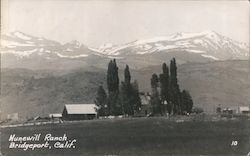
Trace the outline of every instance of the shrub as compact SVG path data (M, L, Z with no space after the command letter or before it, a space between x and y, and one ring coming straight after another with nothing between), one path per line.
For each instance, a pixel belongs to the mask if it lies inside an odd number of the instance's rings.
M204 111L202 108L198 107L194 107L192 110L193 113L198 114L205 112Z

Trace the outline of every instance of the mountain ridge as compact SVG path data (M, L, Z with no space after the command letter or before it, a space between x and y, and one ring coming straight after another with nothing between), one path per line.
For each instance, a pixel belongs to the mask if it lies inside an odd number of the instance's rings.
M169 36L163 36L152 38L140 40L136 40L136 41L124 44L121 46L117 46L113 48L110 46L106 48L107 49L103 48L100 52L106 52L104 53L115 55L119 55L121 50L133 46L144 46L142 47L136 47L139 49L137 53L138 54L143 54L152 53L156 51L159 51L173 49L179 49L192 48L187 51L192 52L201 53L205 53L205 50L197 50L197 44L205 44L201 46L205 47L209 45L214 48L211 50L217 50L215 49L224 48L221 46L228 46L225 44L228 44L229 48L234 48L230 43L235 44L233 45L239 47L237 48L245 49L249 49L249 47L247 44L235 41L227 37L220 35L217 33L213 31L203 31L205 32L197 33L184 33L180 32ZM152 43L157 43L157 45L155 45L155 49L152 48ZM232 49L232 51L237 52L240 54L238 49ZM248 53L244 53L243 55L248 56ZM165 45L160 44L160 43L164 43ZM189 43L193 41L193 44Z
M76 67L70 67L70 64L78 64L77 68L89 64L100 66L106 65L106 61L115 58L121 60L121 62L125 64L130 63L132 67L136 68L143 67L149 63L149 65L155 65L159 62L156 60L163 61L168 60L172 57L178 57L180 63L193 62L208 62L222 60L249 60L249 46L245 43L238 42L212 31L206 31L198 33L177 33L169 36L165 36L133 41L119 45L107 44L103 45L98 48L89 47L75 40L62 44L56 41L47 39L43 37L37 37L23 33L19 31L10 33L1 36L1 52L3 60L2 66L14 68L18 67L29 68L32 66L39 68L56 68L67 65L71 69ZM45 64L50 64L49 66Z

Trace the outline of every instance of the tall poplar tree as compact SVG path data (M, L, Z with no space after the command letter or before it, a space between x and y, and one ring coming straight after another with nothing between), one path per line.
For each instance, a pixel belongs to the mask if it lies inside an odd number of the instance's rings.
M180 113L181 112L180 101L181 103L180 98L180 91L177 79L177 69L176 62L175 58L173 58L170 63L170 96L171 102L173 113L174 114Z
M161 102L159 97L158 88L158 84L159 80L157 75L155 74L153 74L151 80L151 86L152 92L150 102L152 106L152 113L155 114L159 114L163 113L161 111Z
M107 74L107 78L108 94L109 94L108 99L108 110L110 115L118 115L122 114L122 110L119 99L119 83L118 68L116 64L116 60L114 59L109 62Z
M137 111L138 111L141 103L139 95L138 85L137 82L133 82L135 83L131 84L131 77L128 64L126 67L124 71L124 82L121 83L121 92L120 94L123 111L125 114L132 115Z
M128 115L132 115L133 114L133 110L132 95L131 97L132 93L132 88L131 84L130 80L131 82L131 77L129 69L129 67L127 64L124 71L124 80L121 84L121 92L120 94L122 107L123 109L123 113Z
M160 82L161 94L160 92L161 97L161 101L163 106L164 106L164 104L166 101L168 105L170 101L169 96L169 70L166 64L167 63L163 63L162 68L162 74L160 74ZM165 112L165 108L166 107L162 107L164 112Z

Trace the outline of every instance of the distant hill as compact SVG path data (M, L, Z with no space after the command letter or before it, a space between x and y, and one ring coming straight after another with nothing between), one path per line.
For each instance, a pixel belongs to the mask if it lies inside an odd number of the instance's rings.
M39 115L46 115L53 112L61 112L64 104L71 103L92 103L98 86L102 83L105 78L105 74L101 71L96 72L80 71L74 71L71 73L64 74L62 73L56 73L55 75L49 74L41 74L41 71L32 71L20 69L18 70L2 70L1 97L1 108L2 112L6 113L13 112L18 112L23 117L29 117Z
M69 103L93 103L97 91L97 87L102 83L106 89L106 70L94 67L89 68L83 68L70 71L55 71L39 70L33 71L25 69L3 69L1 75L1 109L2 113L18 112L24 118L39 115L46 115L49 113L57 113L62 111L64 104ZM189 90L194 100L195 106L203 107L206 112L213 112L220 103L222 107L249 105L250 103L250 86L249 65L249 61L238 61L220 61L208 63L191 63L183 64L178 66L178 76L181 89L185 89ZM150 91L150 78L153 72L159 74L161 71L161 65L156 66L151 66L137 70L131 70L132 78L138 80L140 90L145 92ZM118 61L120 72L119 70L120 80L123 80L123 73L124 65L120 65Z
M189 90L194 100L195 105L203 108L207 112L214 112L216 107L220 105L223 107L250 105L250 71L249 61L219 61L211 63L191 63L185 64L178 66L178 78L180 85L181 89L185 89ZM149 81L153 71L158 74L161 73L161 66L152 66L139 70L141 71L133 71L131 75L136 75L136 77L139 81L140 89L150 91Z

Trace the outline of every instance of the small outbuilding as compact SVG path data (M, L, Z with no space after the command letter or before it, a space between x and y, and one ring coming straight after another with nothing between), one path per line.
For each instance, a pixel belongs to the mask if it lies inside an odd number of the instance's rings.
M97 116L96 108L97 108L95 104L66 104L64 107L62 115L62 119L65 120L90 120L96 118Z
M248 106L240 106L239 109L239 113L244 114L249 114L250 112L250 110Z
M60 113L52 113L54 114L49 114L49 118L55 119L53 118L62 118L62 114Z

